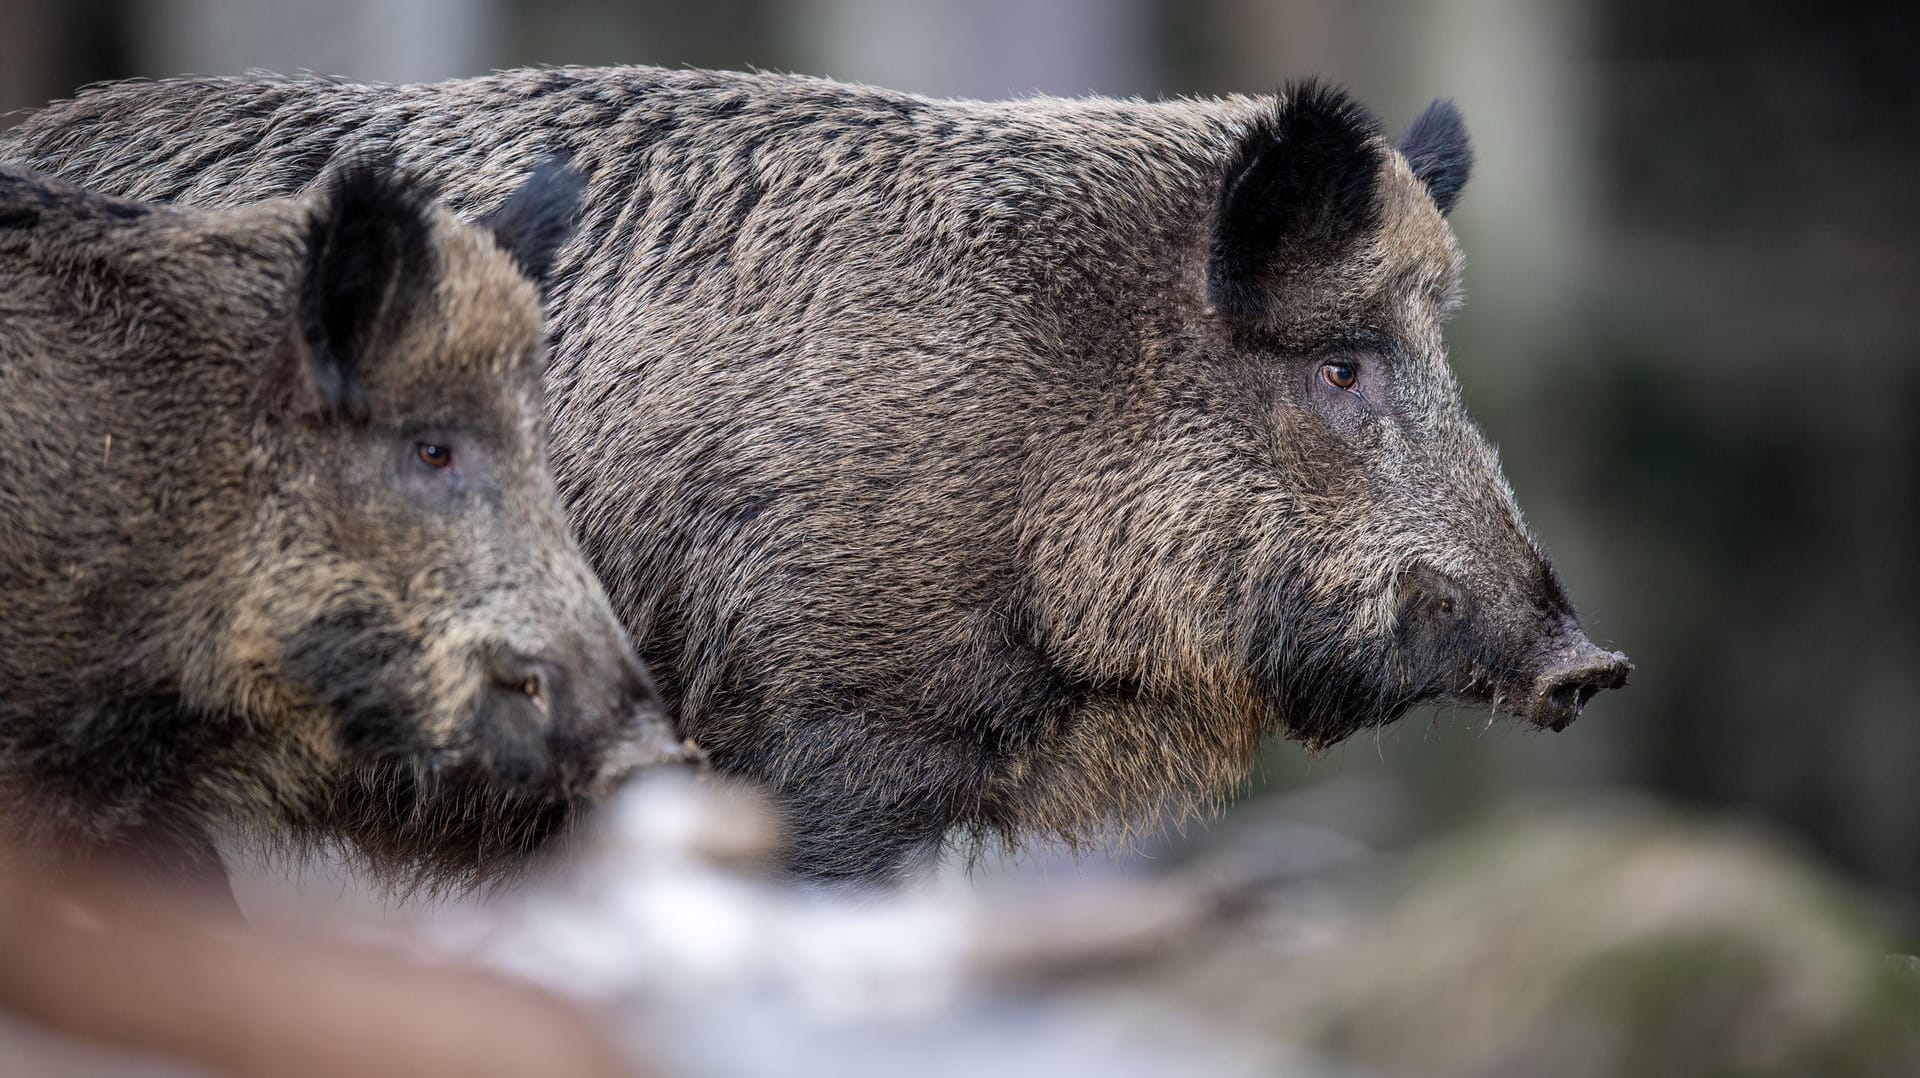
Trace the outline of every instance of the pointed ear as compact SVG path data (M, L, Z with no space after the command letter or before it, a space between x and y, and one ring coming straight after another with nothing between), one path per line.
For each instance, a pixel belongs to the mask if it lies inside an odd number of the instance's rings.
M308 360L303 376L311 378L311 392L297 395L325 415L364 420L367 410L361 374L377 356L379 346L403 325L417 303L431 291L435 270L433 190L383 165L353 164L340 171L321 192L309 223L307 259L301 293L301 324Z
M1442 215L1448 214L1456 204L1472 169L1473 153L1463 119L1456 105L1450 100L1436 99L1413 123L1399 140L1398 147L1416 176L1423 183Z
M1252 121L1226 170L1218 205L1209 266L1209 288L1214 303L1230 316L1255 321L1266 312L1275 275L1300 266L1329 266L1378 225L1382 211L1379 184L1385 152L1377 119L1343 91L1309 81L1288 85L1277 107Z
M571 164L570 155L562 154L547 158L495 214L484 222L498 244L544 292L558 251L572 235L586 181Z

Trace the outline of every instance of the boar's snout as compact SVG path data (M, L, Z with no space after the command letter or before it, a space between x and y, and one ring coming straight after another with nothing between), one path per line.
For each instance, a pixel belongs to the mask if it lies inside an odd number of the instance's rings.
M1413 683L1430 687L1423 698L1492 704L1529 723L1556 731L1566 729L1598 691L1623 687L1633 666L1625 655L1599 647L1587 636L1557 580L1549 569L1539 572L1540 589L1532 594L1481 587L1478 594L1457 578L1424 565L1414 565L1401 576L1401 646Z
M1594 643L1578 628L1561 637L1562 643L1545 654L1541 668L1534 678L1529 698L1523 706L1524 717L1535 724L1556 731L1562 730L1576 718L1592 696L1604 689L1618 689L1626 684L1632 665L1624 654L1603 649Z
M707 763L705 755L690 742L678 736L664 700L643 663L629 651L623 649L619 654L620 680L627 703L622 710L611 746L598 760L591 793L602 797L622 780L641 770L664 765L692 766L704 769Z
M598 791L639 769L656 765L692 762L693 752L675 736L661 696L642 663L625 648L592 648L578 642L539 654L504 645L490 649L486 657L489 705L486 733L494 772L507 781L537 783L558 780L567 787Z

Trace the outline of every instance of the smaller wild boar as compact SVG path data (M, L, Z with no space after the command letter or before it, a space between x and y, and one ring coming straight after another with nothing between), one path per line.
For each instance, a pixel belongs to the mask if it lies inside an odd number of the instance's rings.
M462 885L498 878L626 771L683 756L645 669L569 534L551 482L540 384L545 357L540 288L554 251L570 230L580 183L569 166L545 166L482 227L459 223L406 175L365 163L343 169L313 194L222 213L150 207L0 167L0 748L0 819L39 861L111 856L158 875L221 880L216 833L282 845L344 844L392 881Z

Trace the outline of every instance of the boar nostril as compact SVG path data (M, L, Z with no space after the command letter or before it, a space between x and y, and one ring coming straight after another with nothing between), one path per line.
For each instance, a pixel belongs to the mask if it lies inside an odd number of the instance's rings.
M490 653L487 660L488 674L495 686L502 691L523 695L543 715L550 713L553 698L552 683L554 673L544 661L513 649L499 648Z
M520 689L543 714L548 711L548 704L539 679L535 678L529 678L521 684Z
M1578 713L1599 689L1591 684L1562 684L1548 693L1548 703L1554 711Z

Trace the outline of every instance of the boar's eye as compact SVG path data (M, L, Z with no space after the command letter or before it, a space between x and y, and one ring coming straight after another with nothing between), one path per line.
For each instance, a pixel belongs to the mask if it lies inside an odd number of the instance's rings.
M416 445L416 455L420 462L430 468L440 470L450 467L453 462L453 453L449 447L440 444L423 442Z
M1336 389L1351 390L1357 382L1357 369L1352 363L1341 361L1330 361L1321 366L1321 376L1328 385Z

